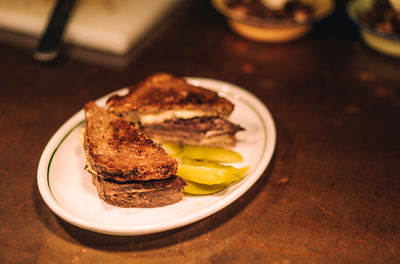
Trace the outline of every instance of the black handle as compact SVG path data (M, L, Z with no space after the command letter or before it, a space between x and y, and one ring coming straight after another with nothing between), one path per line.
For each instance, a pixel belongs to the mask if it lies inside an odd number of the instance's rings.
M47 61L54 60L58 55L58 50L61 39L72 8L74 4L75 0L58 0L55 6L51 17L46 30L41 39L35 51L33 56L35 60L42 61Z

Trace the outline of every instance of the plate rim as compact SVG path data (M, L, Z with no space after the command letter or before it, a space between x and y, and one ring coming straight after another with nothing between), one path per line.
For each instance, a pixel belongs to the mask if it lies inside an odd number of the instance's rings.
M258 115L263 125L267 137L265 141L265 145L257 163L257 167L252 173L254 176L225 197L212 204L205 211L204 209L199 212L191 213L186 216L161 226L157 225L140 226L139 228L121 229L117 227L112 227L96 223L89 223L64 210L58 202L52 192L49 180L49 173L53 157L64 140L77 128L84 122L84 113L82 108L63 123L52 136L46 145L40 158L37 173L37 184L42 198L48 207L59 217L69 223L81 228L95 232L105 234L126 236L152 234L174 229L197 222L219 211L228 206L239 198L251 188L262 175L271 161L276 145L276 127L272 115L266 105L259 100L255 95L241 87L232 83L216 79L199 77L184 77L188 82L194 85L200 85L208 89L215 90L210 85L219 87L217 92L224 94L230 91L234 94L240 97L245 97L253 104L247 104L254 113ZM104 104L107 98L114 94L126 92L127 88L125 88L109 93L94 101L99 104Z

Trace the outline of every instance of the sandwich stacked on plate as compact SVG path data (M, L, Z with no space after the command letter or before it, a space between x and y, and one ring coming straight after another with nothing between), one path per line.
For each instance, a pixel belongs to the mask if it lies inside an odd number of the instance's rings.
M137 127L145 134L156 141L181 143L189 145L194 145L220 147L233 147L236 142L235 133L244 129L230 122L228 118L232 113L234 106L231 102L224 98L219 96L216 92L203 88L188 84L184 79L175 77L169 74L162 73L152 75L142 82L133 86L129 87L129 93L124 96L113 95L108 101L109 111L132 123Z
M244 129L227 120L234 108L233 104L213 91L191 85L184 80L165 73L159 73L151 76L139 84L129 87L129 93L124 96L113 95L107 102L108 109L100 108L93 102L88 102L85 106L86 128L84 136L84 146L87 162L87 170L91 173L99 195L105 202L122 207L157 207L174 203L182 199L185 181L176 175L178 162L170 156L166 152L158 143L163 142L173 142L191 145L222 147L233 147L236 143L235 133Z
M170 156L158 145L126 121L99 107L93 102L88 102L85 106L86 127L84 137L84 146L87 162L87 169L92 175L93 182L96 186L100 198L110 204L122 207L154 207L163 206L174 203L182 199L185 181L175 175L177 168L177 161Z

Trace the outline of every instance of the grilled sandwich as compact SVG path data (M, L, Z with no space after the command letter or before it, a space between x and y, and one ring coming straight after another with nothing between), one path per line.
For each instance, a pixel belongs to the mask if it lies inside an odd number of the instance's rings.
M88 102L85 106L86 129L84 135L84 147L87 163L87 170L93 175L92 179L97 188L100 198L111 204L126 207L151 207L167 205L179 201L183 196L185 181L175 175L177 168L177 161L167 154L164 149L138 130L128 122L98 106L93 102Z
M184 180L177 176L172 176L166 179L160 180L140 181L136 181L121 183L114 182L109 180L104 180L92 174L92 180L96 187L100 198L108 203L116 206L130 208L130 207L147 208L151 208L164 206L175 203L181 200L183 196L183 191L185 184Z
M178 78L166 73L158 73L152 75L143 81L135 85L129 86L129 93L124 96L115 95L109 98L107 102L109 111L133 124L141 131L149 137L158 142L173 142L191 145L222 147L233 147L236 143L236 133L244 129L238 125L231 123L228 119L234 109L234 105L227 99L219 96L216 92L189 84L182 78Z

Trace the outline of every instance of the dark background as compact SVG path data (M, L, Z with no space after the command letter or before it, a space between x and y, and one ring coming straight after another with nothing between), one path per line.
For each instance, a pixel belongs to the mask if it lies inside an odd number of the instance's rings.
M60 59L50 64L37 63L31 59L36 40L2 32L5 36L0 44L0 168L0 262L9 263L272 263L400 263L400 60L376 53L362 42L355 27L345 14L345 1L338 1L335 13L317 24L315 29L303 39L290 43L274 45L251 42L234 34L208 1L190 0L181 5L168 20L125 57L98 54L65 45ZM277 130L277 145L273 160L258 182L243 196L225 209L197 223L163 233L132 237L120 237L101 235L74 227L55 216L42 200L36 185L36 171L40 156L46 144L55 131L87 102L142 79L154 72L168 72L176 75L214 78L234 83L252 92L266 104L275 119Z

